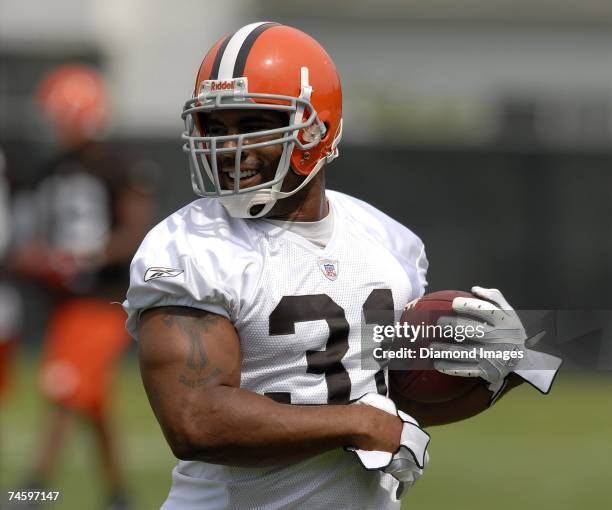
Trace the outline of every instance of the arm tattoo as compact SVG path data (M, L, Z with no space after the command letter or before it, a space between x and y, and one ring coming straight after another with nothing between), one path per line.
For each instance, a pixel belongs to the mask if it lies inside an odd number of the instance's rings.
M192 313L187 314L183 311L177 312L173 311L173 315L167 314L163 316L163 321L166 327L171 328L177 326L189 342L189 353L185 365L188 374L181 374L179 378L179 382L191 388L207 384L223 372L216 366L209 375L203 375L204 371L209 365L209 360L204 347L204 336L209 327L217 323L219 317L213 313L203 312L196 315Z

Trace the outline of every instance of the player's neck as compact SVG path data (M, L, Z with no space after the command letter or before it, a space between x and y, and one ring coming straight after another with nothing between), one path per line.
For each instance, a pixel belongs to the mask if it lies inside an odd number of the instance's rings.
M327 216L329 212L329 208L325 193L325 181L323 172L319 172L304 188L294 195L278 202L278 206L273 209L271 214L266 217L273 219L288 221L311 222L319 221Z
M296 209L290 213L284 218L287 221L302 222L314 222L319 221L327 216L329 212L329 206L325 196L325 187L323 186L313 187L313 192L308 196L306 200L302 201Z

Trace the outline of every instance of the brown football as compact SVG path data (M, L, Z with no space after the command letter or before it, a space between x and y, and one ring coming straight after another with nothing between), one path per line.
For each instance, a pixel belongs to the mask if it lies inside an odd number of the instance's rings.
M433 366L433 360L429 358L418 358L410 360L396 360L390 364L389 377L390 385L393 390L410 400L423 403L438 403L447 402L461 397L480 384L480 379L450 376L436 371ZM404 311L399 322L416 325L421 324L435 325L439 317L446 315L457 315L452 308L452 302L455 297L475 297L471 293L453 290L446 290L427 294L409 305ZM393 343L393 350L408 347L417 351L422 347L427 347L432 341L441 342L453 342L453 339L428 336L427 338L417 337L414 342L396 338Z

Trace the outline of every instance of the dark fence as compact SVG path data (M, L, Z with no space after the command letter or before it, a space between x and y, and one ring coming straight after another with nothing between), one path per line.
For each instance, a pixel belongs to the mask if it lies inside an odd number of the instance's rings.
M517 308L612 308L612 151L557 152L540 149L421 147L359 147L343 146L341 157L328 168L328 188L345 192L366 200L408 226L425 241L430 265L430 289L468 289L473 284L499 287ZM159 171L158 213L160 218L193 199L179 140L122 140L117 143L131 153L152 163L151 172ZM24 143L4 143L17 182L33 179L36 153Z

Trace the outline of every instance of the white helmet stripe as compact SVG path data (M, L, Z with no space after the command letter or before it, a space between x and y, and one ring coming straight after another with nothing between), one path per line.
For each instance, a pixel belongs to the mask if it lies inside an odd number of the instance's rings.
M271 22L257 22L245 26L236 31L231 38L226 46L220 65L217 80L230 80L234 77L233 74L237 58L244 43L252 32L256 30L262 25L270 23Z

